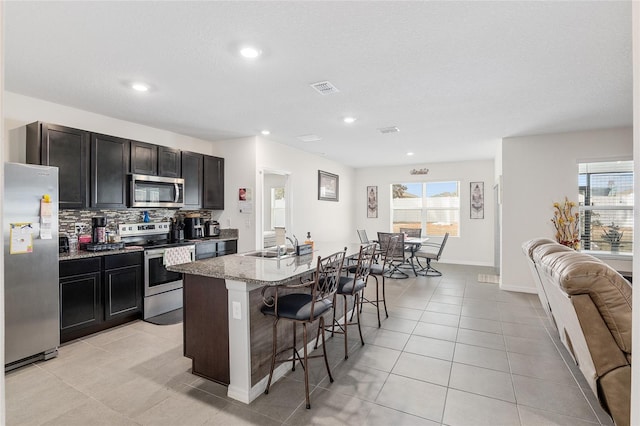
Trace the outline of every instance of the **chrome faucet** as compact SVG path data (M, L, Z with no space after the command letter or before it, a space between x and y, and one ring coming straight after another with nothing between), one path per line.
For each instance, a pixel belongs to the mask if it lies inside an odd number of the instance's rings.
M295 250L298 245L298 241L296 237L295 243L290 237L286 237L286 239L290 241L294 249ZM294 237L295 239L295 234Z

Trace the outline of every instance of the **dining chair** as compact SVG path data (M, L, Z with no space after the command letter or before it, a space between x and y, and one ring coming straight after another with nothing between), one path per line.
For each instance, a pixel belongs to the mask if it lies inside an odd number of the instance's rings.
M361 244L368 244L372 242L370 241L369 240L365 229L357 229L357 233Z
M334 307L337 305L335 299L338 295L343 296L343 322L341 323L336 317L336 309L334 308L333 321L331 327L331 337L335 333L344 335L344 347L345 359L348 359L348 330L349 326L357 325L362 346L364 343L360 321L360 313L361 309L362 293L367 283L374 257L376 253L376 244L361 245L356 264L352 266L352 275L341 276L337 291L334 297ZM348 297L352 297L354 301L351 319L348 319ZM355 313L356 321L352 321ZM338 331L334 330L337 326ZM318 341L316 338L316 347Z
M387 240L392 236L398 236L398 241L393 250L388 255L388 265L390 268L387 273L387 277L391 278L402 279L408 278L409 275L400 268L406 263L406 256L404 248L405 245L404 240L405 235L402 233L392 233L378 232L378 241L381 247L383 245L382 241Z
M450 234L447 232L439 243L433 242L427 242L423 243L421 249L414 253L414 257L420 268L417 272L419 275L430 276L440 276L443 274L431 266L431 260L439 261L446 243ZM420 259L424 259L426 261L426 265L424 266L420 263Z
M420 238L422 233L422 228L408 228L400 227L399 232L404 234L408 238ZM412 245L407 244L403 249L411 254L419 249L421 245L411 244Z
M340 277L345 255L346 251L337 252L324 258L318 257L317 266L312 279L296 284L266 287L263 290L263 302L262 313L274 317L272 330L273 334L271 366L265 394L269 393L274 370L276 363L292 362L292 371L294 371L296 361L300 362L304 371L306 409L310 408L308 368L308 359L323 357L330 382L333 382L326 351L325 338L325 322L324 315L334 307L335 295L340 283ZM319 330L322 336L322 355L308 356L308 333L307 326L316 322L317 320L319 324ZM292 346L278 351L277 332L278 323L282 320L292 322ZM296 329L298 324L302 324L303 332L303 356L301 357L296 346ZM291 353L291 358L277 360L279 355ZM273 295L266 296L269 289L273 290ZM305 291L291 291L291 289Z
M384 239L380 240L380 252L381 250L380 261L377 263L373 263L370 268L370 275L375 279L376 285L376 294L375 299L367 299L363 294L361 302L361 310L362 308L362 304L367 303L374 305L377 311L378 324L379 328L381 326L380 315L380 302L382 302L384 307L386 317L388 318L388 314L386 302L385 285L385 278L393 270L392 259L392 254L398 244L400 237L396 234L384 235ZM380 280L377 278L381 276L382 298L380 298Z

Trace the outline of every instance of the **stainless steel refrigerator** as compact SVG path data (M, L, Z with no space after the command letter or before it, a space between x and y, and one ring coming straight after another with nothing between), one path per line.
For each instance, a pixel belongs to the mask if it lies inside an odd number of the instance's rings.
M4 250L5 344L5 371L18 367L27 363L56 356L60 340L59 322L58 217L58 168L16 163L4 163L3 219ZM50 203L42 202L44 195L50 196Z

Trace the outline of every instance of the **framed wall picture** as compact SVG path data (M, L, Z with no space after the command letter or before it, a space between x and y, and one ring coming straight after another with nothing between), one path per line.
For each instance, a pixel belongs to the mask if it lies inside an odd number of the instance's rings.
M377 186L367 186L367 218L378 218L378 190Z
M484 182L470 182L470 219L484 219Z
M334 174L329 173L318 169L318 200L333 201L339 201L339 176Z

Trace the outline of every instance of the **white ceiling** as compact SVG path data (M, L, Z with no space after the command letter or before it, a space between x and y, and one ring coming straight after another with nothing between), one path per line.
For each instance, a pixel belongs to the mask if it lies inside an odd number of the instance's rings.
M9 2L4 3L5 90L211 141L255 135L266 128L272 132L268 139L319 154L354 167L409 164L494 158L498 141L503 137L632 125L631 2L506 2L320 2L240 2ZM247 42L258 44L264 53L258 60L248 61L237 54L238 47ZM323 97L308 85L328 79L341 92ZM134 93L127 85L139 79L152 85L148 94ZM295 137L313 133L322 137L320 142L301 142ZM381 135L377 128L398 125L400 133ZM346 126L341 119L350 114L359 120Z

